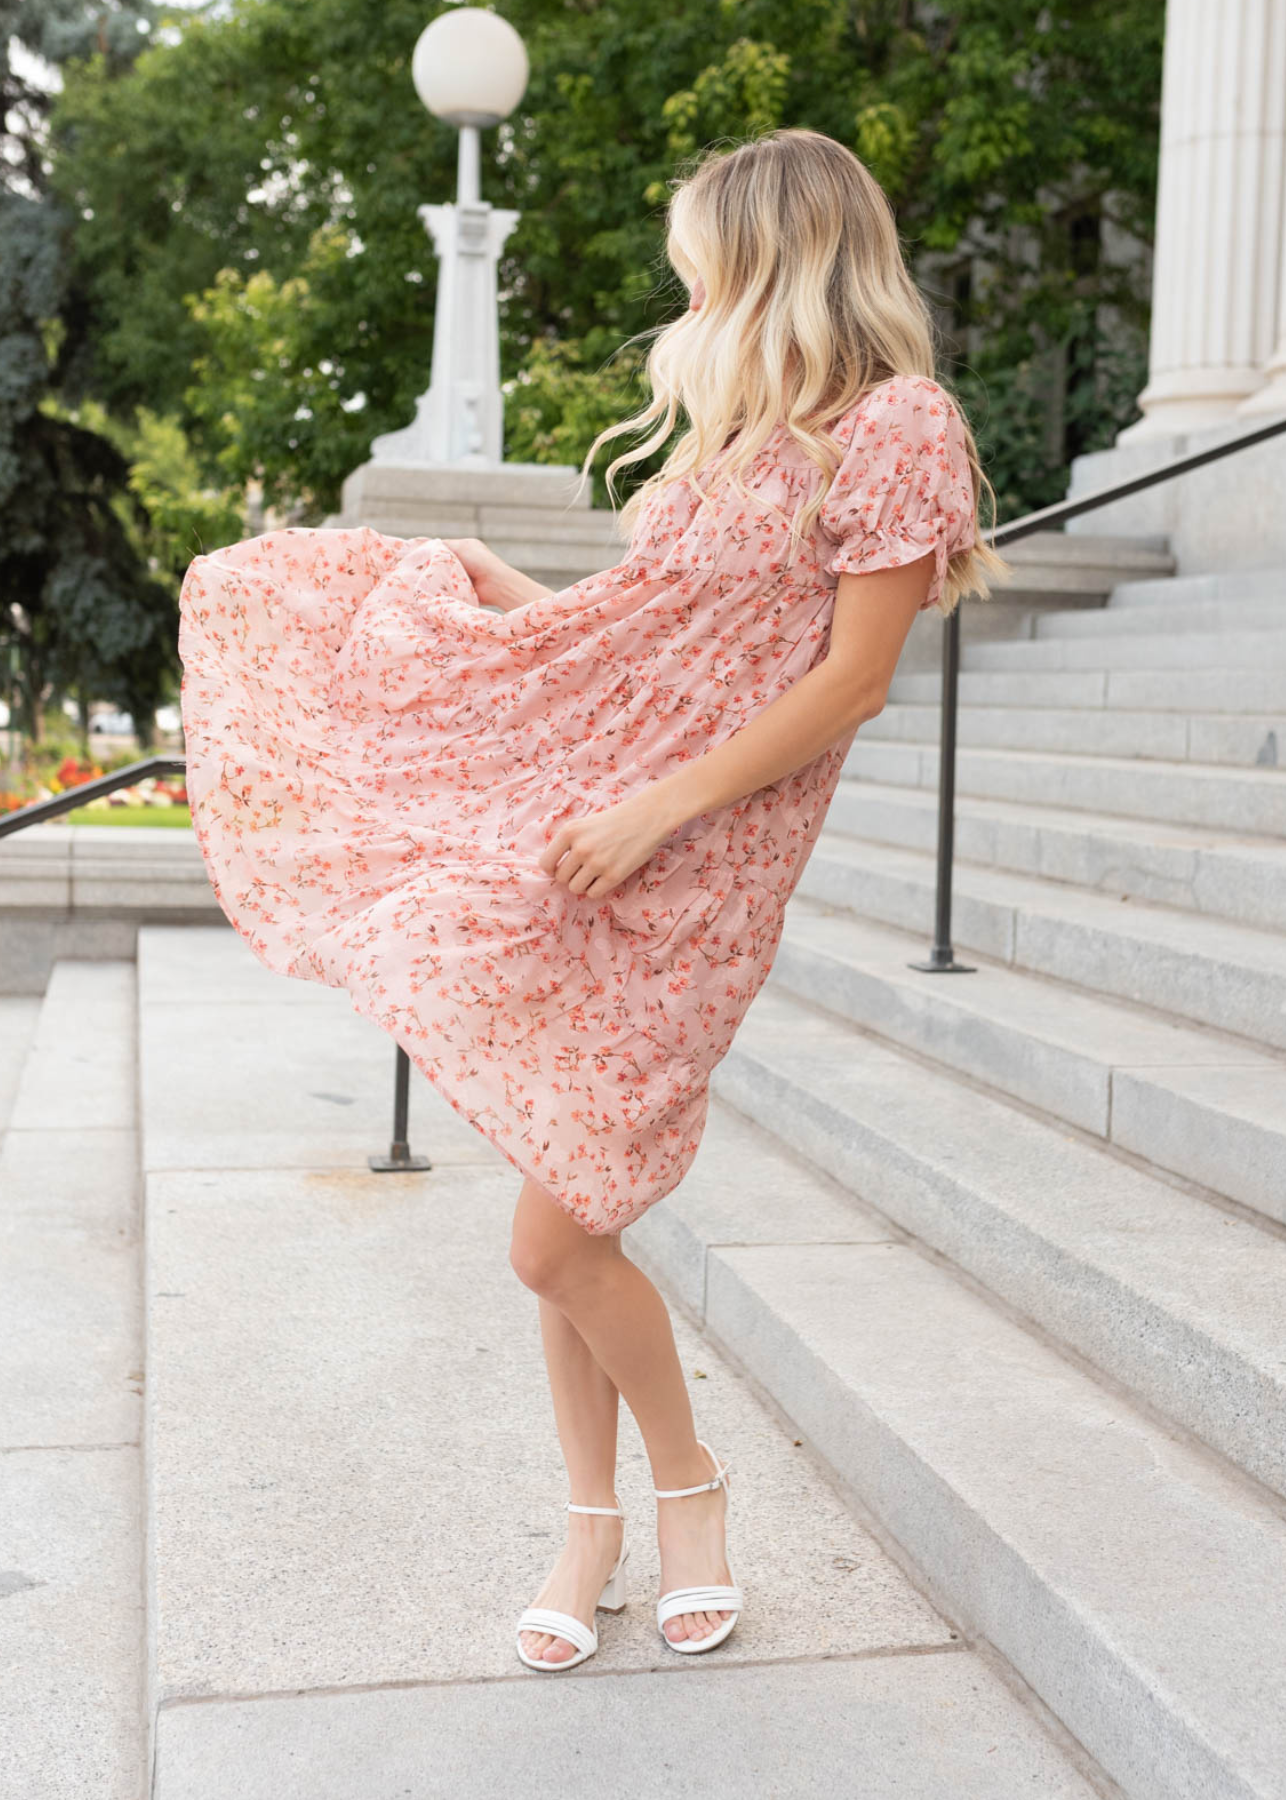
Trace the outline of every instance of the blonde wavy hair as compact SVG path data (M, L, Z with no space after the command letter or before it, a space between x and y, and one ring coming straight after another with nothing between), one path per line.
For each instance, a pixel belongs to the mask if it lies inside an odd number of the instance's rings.
M812 527L842 454L827 429L871 388L897 374L936 378L932 314L905 267L891 204L877 181L853 152L821 132L783 127L726 150L714 145L701 152L687 174L675 177L667 210L666 256L691 289L699 277L705 289L702 305L636 336L655 337L644 367L653 398L641 411L600 431L584 457L582 484L600 447L620 434L655 427L644 441L613 459L605 473L610 496L615 471L649 456L669 439L682 409L689 424L663 465L631 494L617 516L629 531L654 489L713 464L744 495L743 473L782 423L824 478L790 522L792 549ZM972 432L957 403L973 476L975 543L949 559L937 610L948 615L966 592L985 597L1011 567L982 536L977 512L984 487L989 495L994 534L996 495L981 466ZM693 482L703 505L710 497Z

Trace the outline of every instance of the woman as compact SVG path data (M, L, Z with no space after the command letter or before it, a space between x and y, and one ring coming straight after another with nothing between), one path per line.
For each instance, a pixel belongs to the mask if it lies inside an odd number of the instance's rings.
M771 966L788 900L820 829L855 730L879 711L916 612L950 608L1008 565L977 537L982 474L967 422L935 380L930 317L904 266L886 196L850 151L811 130L783 130L702 159L670 199L667 254L691 291L688 312L659 331L648 358L651 403L595 440L584 462L619 431L655 428L607 474L668 442L682 408L689 429L620 515L633 534L623 562L552 592L471 540L395 540L366 529L278 531L195 561L182 595L183 709L193 821L221 905L263 962L281 973L342 987L524 1176L513 1225L512 1267L535 1294L571 1498L567 1544L516 1633L521 1660L545 1671L574 1667L596 1649L595 1608L623 1605L626 1534L614 1487L618 1402L623 1395L642 1431L658 1498L662 1640L679 1653L705 1652L728 1637L743 1603L725 1552L726 1467L698 1437L663 1299L622 1250L622 1230L676 1186L697 1152L711 1073Z

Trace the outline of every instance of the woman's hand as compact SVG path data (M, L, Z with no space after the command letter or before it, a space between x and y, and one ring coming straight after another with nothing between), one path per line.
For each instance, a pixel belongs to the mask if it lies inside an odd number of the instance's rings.
M480 604L508 612L554 590L545 587L508 564L479 538L446 538L441 540L456 556L466 570Z
M539 867L572 892L593 899L602 898L646 862L675 827L676 821L647 788L598 813L582 815L562 824L539 860Z

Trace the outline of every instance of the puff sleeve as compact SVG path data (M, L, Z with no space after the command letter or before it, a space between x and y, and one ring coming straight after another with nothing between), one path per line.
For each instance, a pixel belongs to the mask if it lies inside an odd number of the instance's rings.
M825 568L835 575L897 567L934 552L934 572L921 611L939 603L949 555L973 544L975 509L971 475L961 417L952 398L936 382L924 377L896 376L868 391L834 429L843 456L818 514Z

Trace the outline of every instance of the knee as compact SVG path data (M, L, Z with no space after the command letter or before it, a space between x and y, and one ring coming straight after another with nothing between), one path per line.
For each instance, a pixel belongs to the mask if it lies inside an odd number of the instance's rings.
M587 1289L600 1289L620 1248L619 1237L589 1232L560 1208L547 1193L530 1181L524 1185L514 1217L509 1261L522 1284L541 1296L566 1307Z
M562 1247L531 1232L515 1231L511 1242L509 1258L512 1269L525 1286L540 1296L551 1299L564 1292L568 1282L568 1257Z
M610 1251L619 1247L614 1241L601 1241L577 1231L576 1241L569 1241L569 1235L563 1228L547 1232L527 1224L515 1224L511 1241L509 1257L511 1267L525 1286L542 1297L561 1304L571 1302L586 1289L600 1287L607 1274L607 1262Z

